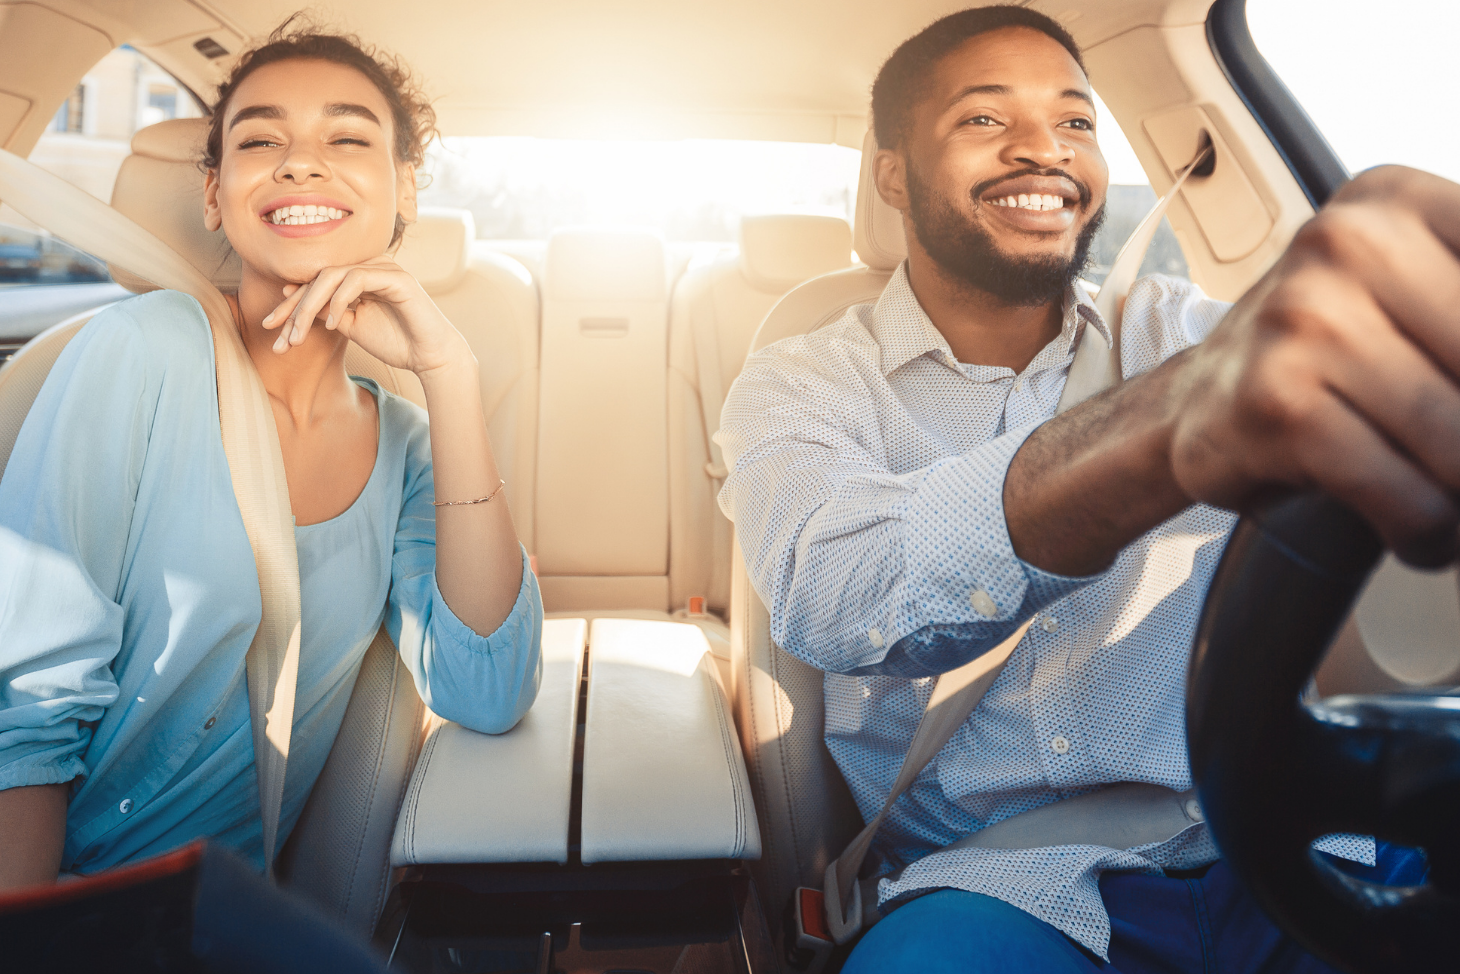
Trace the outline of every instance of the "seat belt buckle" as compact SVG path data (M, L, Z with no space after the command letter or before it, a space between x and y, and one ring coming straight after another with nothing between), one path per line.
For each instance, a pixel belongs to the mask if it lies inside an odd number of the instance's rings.
M825 965L835 944L827 924L823 890L807 887L799 887L794 890L786 916L786 960L791 967L807 974L817 974Z

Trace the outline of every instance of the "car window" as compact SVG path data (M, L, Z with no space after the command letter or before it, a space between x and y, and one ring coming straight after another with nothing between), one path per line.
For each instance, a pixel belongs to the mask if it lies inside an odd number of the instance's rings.
M1460 179L1460 135L1436 106L1436 97L1448 89L1455 37L1460 33L1460 5L1432 0L1394 0L1382 8L1355 0L1326 0L1318 17L1310 0L1247 0L1247 20L1254 43L1352 173L1385 163L1400 163L1433 172L1453 180Z
M1090 262L1082 276L1093 283L1102 283L1121 247L1140 221L1155 204L1157 197L1126 137L1113 116L1096 94L1097 139L1109 167L1110 184L1107 197L1105 221L1091 248ZM1139 272L1140 276L1159 273L1179 277L1188 276L1187 263L1168 220L1163 219L1153 239Z
M202 115L196 100L178 81L141 53L125 45L108 53L86 74L55 113L28 159L102 200L110 200L112 186L133 134L140 128L167 119ZM112 281L104 263L50 235L10 207L0 203L0 363L32 336L64 319L128 294Z
M565 140L522 137L448 137L432 148L420 200L425 204L466 208L472 211L479 239L545 239L558 227L582 224L630 224L657 228L671 241L734 241L740 215L771 212L819 213L851 219L857 189L860 152L839 145L722 140L636 141Z

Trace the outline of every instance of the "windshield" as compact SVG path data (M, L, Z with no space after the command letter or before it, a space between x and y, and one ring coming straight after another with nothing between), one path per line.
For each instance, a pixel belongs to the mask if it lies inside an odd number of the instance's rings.
M1434 99L1448 87L1453 70L1455 37L1460 34L1460 5L1432 0L1394 0L1381 8L1354 0L1325 0L1320 9L1310 0L1248 0L1247 15L1253 41L1352 173L1384 163L1399 163L1430 171L1453 180L1460 179L1460 133Z

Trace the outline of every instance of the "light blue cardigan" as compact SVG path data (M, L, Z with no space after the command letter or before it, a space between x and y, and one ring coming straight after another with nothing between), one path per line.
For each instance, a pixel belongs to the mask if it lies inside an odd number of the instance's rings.
M166 850L202 835L217 837L262 867L261 823L245 677L245 656L262 612L258 581L221 444L210 328L196 301L167 290L129 299L99 314L74 338L54 366L23 427L0 486L0 788L74 781L62 868L90 872ZM330 521L296 528L302 595L302 658L279 841L288 835L331 748L365 650L384 620L427 706L443 717L484 732L505 732L530 708L540 681L542 608L537 584L524 559L522 586L509 618L488 638L469 630L447 607L436 585L432 468L425 412L365 380L356 380L376 395L379 411L379 450L370 480L349 509Z

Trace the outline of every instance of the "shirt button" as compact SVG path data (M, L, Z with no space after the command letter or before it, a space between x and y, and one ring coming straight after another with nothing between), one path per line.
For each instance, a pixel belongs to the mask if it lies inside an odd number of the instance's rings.
M1057 754L1063 755L1069 752L1070 746L1068 739L1063 736L1055 736L1051 742L1051 748Z
M1041 628L1047 633L1053 633L1057 631L1059 624L1057 619L1051 616L1045 616L1041 623Z
M204 723L204 729L206 730L211 729L215 725L216 721L216 717L211 717Z
M119 811L123 814L127 814L132 810L133 802L130 798L124 798L119 804Z
M992 617L996 615L998 610L997 605L987 592L981 589L976 589L969 595L970 606L977 612L985 616Z
M1185 803L1184 810L1188 818L1194 822L1200 823L1205 821L1204 814L1199 803L1196 799L1190 799Z
M878 649L883 648L885 641L881 632L877 628L873 628L868 631L868 637L869 641L873 647Z
M1016 392L1022 391L1022 389L1025 381L1021 378L1014 383L1013 390Z

